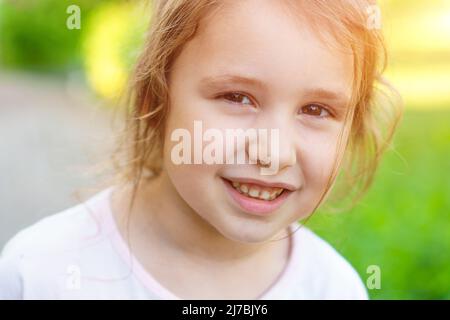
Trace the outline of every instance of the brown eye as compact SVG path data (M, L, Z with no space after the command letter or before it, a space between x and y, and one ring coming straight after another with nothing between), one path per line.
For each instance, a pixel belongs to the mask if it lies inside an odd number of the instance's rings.
M329 111L325 108L317 104L312 104L302 107L301 112L308 115L318 117L325 117L330 115Z
M230 101L230 102L238 104L253 105L249 97L243 94L234 92L230 92L232 93L227 93L222 96L224 99Z

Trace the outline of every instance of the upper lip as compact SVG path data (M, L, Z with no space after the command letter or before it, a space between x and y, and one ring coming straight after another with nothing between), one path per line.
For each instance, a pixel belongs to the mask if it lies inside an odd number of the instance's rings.
M298 189L300 189L299 188L291 184L282 182L269 182L251 178L239 177L222 177L225 179L233 182L246 183L261 185L261 186L275 188L281 188L286 189L290 191L294 191Z

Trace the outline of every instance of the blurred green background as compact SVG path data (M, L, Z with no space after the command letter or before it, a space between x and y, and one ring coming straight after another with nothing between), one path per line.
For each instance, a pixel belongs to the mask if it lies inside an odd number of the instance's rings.
M354 265L364 281L368 278L367 266L378 265L381 271L381 289L368 290L372 299L450 299L450 0L385 0L380 2L383 16L383 26L390 53L390 64L386 75L399 90L405 102L404 119L395 137L394 149L386 154L371 190L355 208L343 214L319 212L309 220L308 225L326 239ZM151 7L139 1L101 0L18 0L12 1L0 0L0 72L7 75L25 73L64 81L75 78L98 97L107 101L116 99L121 92L145 34ZM66 8L74 3L81 8L81 30L66 29Z

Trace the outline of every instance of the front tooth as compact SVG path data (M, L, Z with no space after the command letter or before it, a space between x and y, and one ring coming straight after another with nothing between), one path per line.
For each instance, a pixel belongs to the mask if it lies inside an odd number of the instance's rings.
M258 188L252 187L251 187L249 191L249 195L252 197L259 197L260 190Z
M260 198L262 198L264 200L269 200L271 196L270 192L266 190L263 190L261 193Z
M248 193L248 186L244 184L242 185L240 185L240 190L244 193Z

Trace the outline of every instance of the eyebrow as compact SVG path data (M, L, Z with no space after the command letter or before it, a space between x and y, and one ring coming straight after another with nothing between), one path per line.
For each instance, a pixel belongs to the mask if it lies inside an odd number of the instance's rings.
M311 99L318 98L335 101L335 102L341 104L344 108L350 101L350 97L349 97L344 93L339 91L335 91L329 90L322 88L313 88L305 90L304 95L306 97Z
M226 75L207 77L200 80L201 85L209 89L215 89L228 84L241 84L254 87L263 90L267 90L268 86L262 81L255 78L248 77L236 75L230 75L226 74ZM343 105L344 106L349 103L349 98L344 92L338 91L329 90L321 87L315 88L308 88L303 90L303 96L307 99L321 99L332 100Z
M255 78L248 77L236 75L220 75L222 76L206 77L200 81L201 85L213 89L220 86L228 84L241 84L254 87L260 89L268 89L265 83Z

